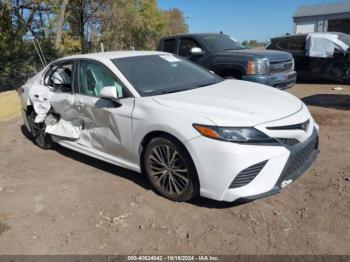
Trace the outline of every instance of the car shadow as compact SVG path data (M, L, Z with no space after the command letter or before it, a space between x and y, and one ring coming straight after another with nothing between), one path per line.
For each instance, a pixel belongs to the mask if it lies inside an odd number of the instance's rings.
M127 179L139 185L147 190L152 189L146 178L136 172L120 167L98 159L94 158L78 152L72 150L61 146L59 146L54 150L62 155L80 162L87 165L91 166L95 168L114 175ZM28 129L23 125L21 127L22 134L33 143L31 135Z
M142 187L146 190L153 190L159 197L163 197L159 193L154 191L146 176L130 170L109 163L86 155L72 150L64 147L59 146L54 150L58 153L66 157L73 159L82 163L111 174L117 176L124 178ZM214 209L222 209L235 207L252 201L241 200L233 202L225 202L213 200L199 196L197 196L187 203L199 207ZM31 134L27 128L23 124L21 127L22 134L28 139L36 146L32 139Z
M334 94L315 94L317 95L313 95L306 97L302 98L302 100L306 105L313 106L321 107L338 109L343 110L350 110L350 95Z
M188 202L189 204L194 205L200 207L212 209L225 209L235 207L239 207L237 206L243 205L254 201L252 200L239 200L232 202L217 201L199 196L197 196Z

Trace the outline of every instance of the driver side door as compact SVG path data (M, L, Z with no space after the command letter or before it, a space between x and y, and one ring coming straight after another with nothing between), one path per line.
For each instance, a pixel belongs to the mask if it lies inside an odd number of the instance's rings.
M79 117L82 123L82 131L79 139L78 144L95 153L101 154L105 157L112 156L118 159L119 164L123 165L123 161L127 161L131 159L131 115L134 108L134 99L128 90L116 76L103 64L94 60L88 59L80 59L78 63L77 77L78 81L76 92L74 98L74 108L79 113ZM100 97L101 90L107 86L112 86L117 89L118 102Z

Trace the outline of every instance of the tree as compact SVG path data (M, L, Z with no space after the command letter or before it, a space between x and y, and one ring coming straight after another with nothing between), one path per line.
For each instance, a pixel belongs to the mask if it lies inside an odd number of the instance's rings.
M185 22L185 18L180 10L176 8L171 9L165 12L166 25L167 25L165 34L168 35L174 35L178 34L187 33L188 31L188 26Z
M88 26L89 25L91 26L91 21L95 20L97 15L101 10L105 9L105 5L103 0L75 0L70 2L70 3L67 7L67 19L69 23L72 34L80 39L81 53L85 53L90 48L86 45L89 42L88 35L91 31L91 27Z
M59 56L80 52L84 53L98 51L100 42L103 42L106 50L117 50L137 48L141 50L154 49L161 36L187 32L187 26L182 11L176 8L165 11L158 8L157 0L33 0L0 0L0 86L5 83L24 78L27 73L32 74L42 66L32 42L33 37L39 42L48 63Z
M69 2L69 0L62 0L62 2L60 8L59 16L57 22L57 27L55 44L55 48L58 49L60 48L62 39L62 31L65 18L65 14L66 8Z

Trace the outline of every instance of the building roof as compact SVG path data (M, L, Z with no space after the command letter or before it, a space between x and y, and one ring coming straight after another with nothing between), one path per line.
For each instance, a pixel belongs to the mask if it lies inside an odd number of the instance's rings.
M350 12L350 1L345 2L329 3L324 4L312 5L304 5L299 7L294 14L293 17L305 17L321 15L326 15L333 14Z

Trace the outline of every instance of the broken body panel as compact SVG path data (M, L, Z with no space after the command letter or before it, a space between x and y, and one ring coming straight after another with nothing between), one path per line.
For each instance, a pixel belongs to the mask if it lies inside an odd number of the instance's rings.
M339 33L312 33L307 35L298 35L273 38L267 48L268 49L287 51L293 55L295 63L295 69L297 72L299 79L308 80L321 80L319 79L330 80L340 82L350 82L350 54L349 50L350 40L350 35Z

